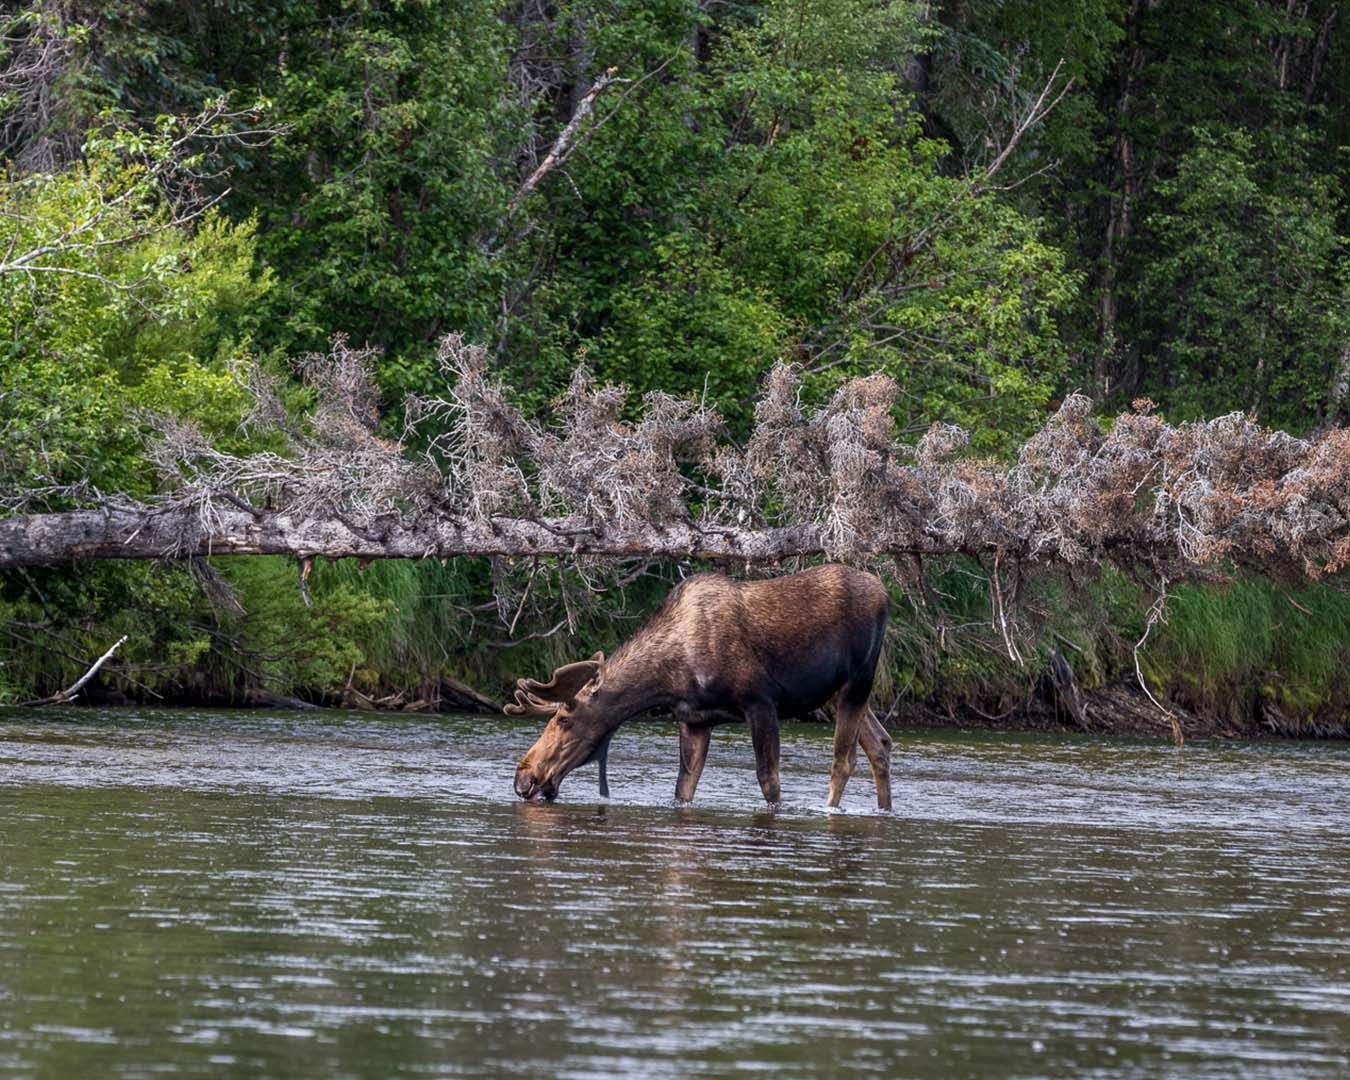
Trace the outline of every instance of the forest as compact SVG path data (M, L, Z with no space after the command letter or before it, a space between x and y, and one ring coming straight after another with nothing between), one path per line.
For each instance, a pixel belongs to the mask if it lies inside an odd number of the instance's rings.
M462 685L500 701L513 679L615 646L683 574L710 567L765 574L822 554L879 564L895 601L879 697L892 722L1046 724L1165 734L1178 723L1222 734L1345 735L1350 714L1350 596L1346 596L1350 372L1350 18L1333 0L1158 3L1154 0L808 0L199 2L28 0L0 16L0 538L0 703L55 694L125 636L85 695L94 700L237 703L278 695L350 707L431 708ZM253 514L281 499L345 516L354 537L372 532L383 499L435 508L446 477L467 477L454 505L481 515L558 504L611 525L696 520L712 531L814 522L811 542L750 557L733 545L623 551L548 541L471 557L322 559L179 551L182 559L21 561L15 537L27 516L177 503L203 515ZM946 532L887 533L875 519L900 493ZM1006 568L992 522L1017 533L1024 554L1055 548L1053 573ZM1198 474L1233 505L1219 528L1176 486ZM1157 488L1184 509L1161 532L1139 517L1132 495ZM1088 457L1129 500L1089 499ZM624 438L633 460L611 476L595 451ZM1294 469L1302 487L1265 499Z

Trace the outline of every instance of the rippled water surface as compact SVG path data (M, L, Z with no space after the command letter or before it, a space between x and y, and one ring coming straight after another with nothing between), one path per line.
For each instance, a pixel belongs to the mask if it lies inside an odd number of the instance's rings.
M609 803L597 800L593 767L572 775L556 805L523 805L511 797L511 769L534 727L481 719L82 710L0 713L0 1076L723 1076L737 1070L771 1076L1345 1077L1350 1074L1350 752L1343 746L1190 744L1179 753L1162 744L921 733L897 738L897 813L870 813L871 781L855 775L842 814L823 813L829 733L790 727L783 738L783 809L764 812L744 731L719 730L695 808L672 807L676 744L671 725L632 724L614 741Z

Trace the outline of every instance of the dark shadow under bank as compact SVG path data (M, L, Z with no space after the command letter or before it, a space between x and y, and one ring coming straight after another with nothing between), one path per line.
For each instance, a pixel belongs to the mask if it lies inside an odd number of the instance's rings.
M877 711L889 728L1006 731L1172 740L1172 723L1132 680L1122 679L1107 686L1082 693L1081 723L1051 694L1034 694L1004 710L970 702L900 701ZM370 697L328 694L301 696L251 689L238 696L187 691L140 702L113 688L94 683L75 705L113 706L137 704L228 708L291 709L342 708L373 712L501 715L499 703L457 680L443 679L437 685L411 688ZM1226 713L1169 704L1186 738L1249 739L1350 739L1350 716L1333 717L1313 723L1283 716L1268 703L1234 701ZM831 723L833 718L823 713L797 723Z
M1172 721L1136 686L1122 682L1083 694L1085 720L1080 724L1068 712L1045 700L1034 700L1002 713L994 713L967 702L944 708L925 703L902 704L891 717L887 726L900 728L955 729L1115 736L1173 741ZM1187 710L1173 704L1170 708L1186 738L1249 739L1341 739L1350 737L1350 716L1339 722L1312 727L1278 718L1260 719L1236 708L1229 716L1207 711Z

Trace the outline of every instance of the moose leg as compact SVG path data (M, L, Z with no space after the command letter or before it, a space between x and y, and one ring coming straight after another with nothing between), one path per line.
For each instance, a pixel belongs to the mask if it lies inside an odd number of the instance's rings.
M609 798L609 790L607 776L607 760L609 745L613 737L612 734L605 737L599 748L596 758L598 765L598 786L600 798Z
M859 730L859 742L870 763L877 797L878 807L884 810L891 810L891 760L892 740L885 728L869 708Z
M755 752L757 776L766 801L771 804L777 804L781 798L779 774L780 742L777 710L772 704L751 706L745 710Z
M710 742L711 726L691 726L688 722L680 721L680 757L675 799L682 803L692 802L705 764Z
M849 703L846 690L840 694L836 704L836 720L833 745L834 757L830 777L828 800L828 807L838 807L856 761L856 755L860 732L868 710L865 700L861 705Z

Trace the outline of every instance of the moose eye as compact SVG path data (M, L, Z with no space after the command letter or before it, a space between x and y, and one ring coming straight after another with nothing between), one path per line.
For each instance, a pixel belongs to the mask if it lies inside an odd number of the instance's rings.
M572 724L572 719L568 716L558 716L556 721L559 728L563 730L567 730L571 728Z

